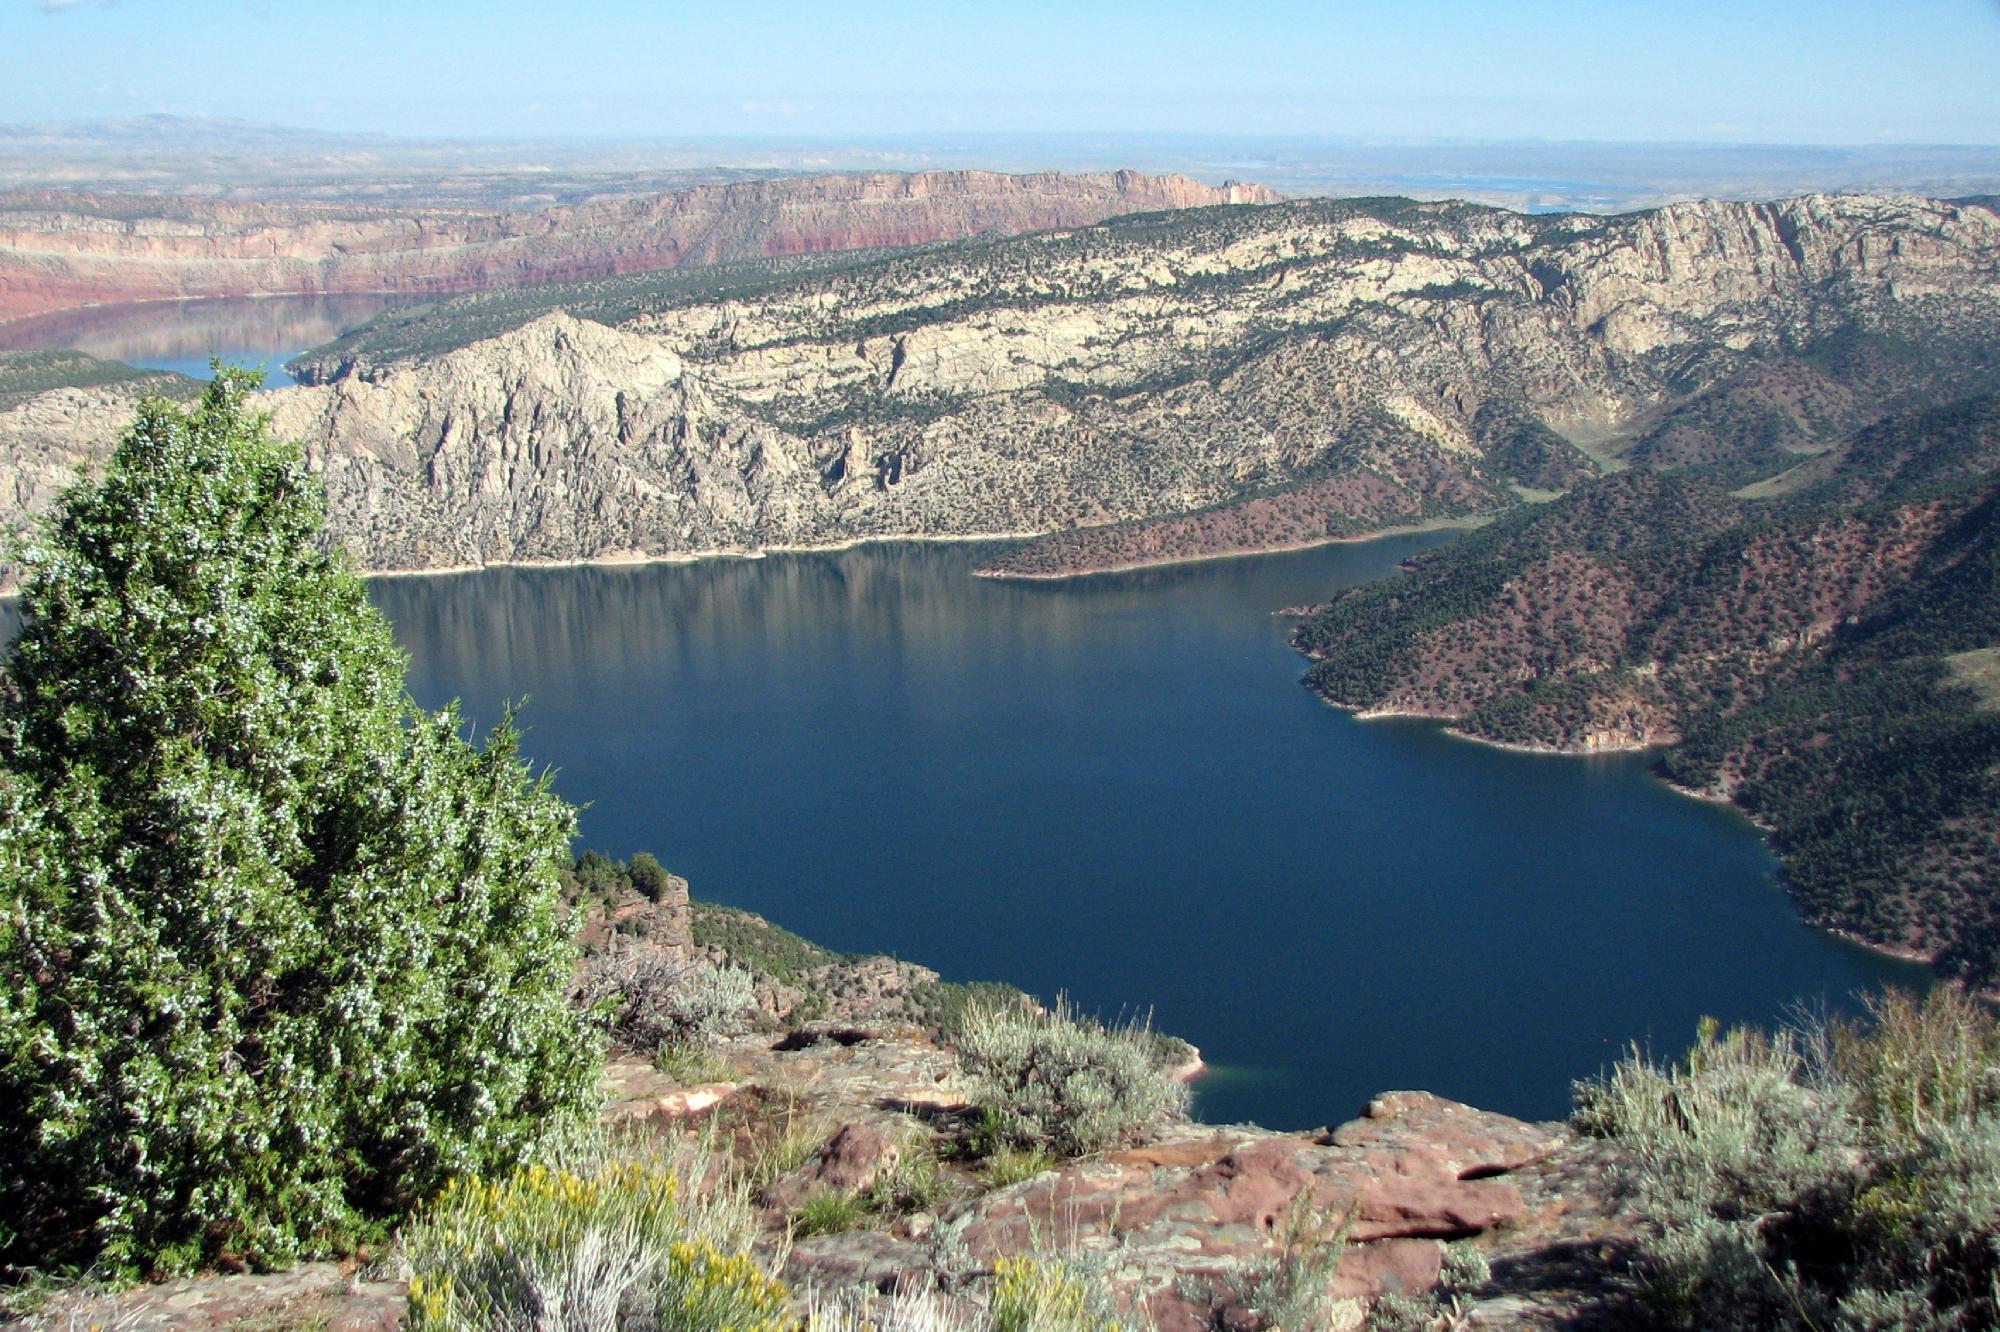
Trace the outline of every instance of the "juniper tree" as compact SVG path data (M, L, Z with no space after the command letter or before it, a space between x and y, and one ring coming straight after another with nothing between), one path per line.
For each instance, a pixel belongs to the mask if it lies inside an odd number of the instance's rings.
M195 405L147 400L99 480L69 490L26 553L21 632L8 658L0 716L0 1260L15 1267L75 1263L174 1271L231 1254L260 1265L339 1250L457 1174L509 1166L586 1109L598 1049L566 998L575 956L557 892L575 816L519 759L510 717L480 748L465 741L457 712L424 713L404 693L405 660L344 559L322 548L322 492L296 447L275 440L247 403L253 377L225 369Z

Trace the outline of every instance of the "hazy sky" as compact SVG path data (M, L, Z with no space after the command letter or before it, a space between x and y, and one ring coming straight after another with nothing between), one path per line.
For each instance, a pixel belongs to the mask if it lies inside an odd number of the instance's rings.
M416 135L846 135L984 131L1150 131L1844 143L2000 143L2000 0L1687 0L1650 6L1615 0L1407 0L1403 3L1309 3L1292 0L1001 0L979 5L893 0L485 0L0 0L0 122L171 112Z

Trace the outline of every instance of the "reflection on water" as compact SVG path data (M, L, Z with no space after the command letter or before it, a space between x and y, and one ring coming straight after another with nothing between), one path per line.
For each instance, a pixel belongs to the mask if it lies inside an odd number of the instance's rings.
M206 379L212 355L232 363L265 366L267 388L294 382L282 369L284 361L356 328L382 311L420 299L404 295L340 295L147 302L62 312L0 324L0 350L64 349L145 368L170 370Z
M620 855L651 848L707 896L750 907L839 949L888 949L960 978L999 977L1109 1013L1155 1008L1161 1027L1193 1038L1224 1072L1201 1087L1200 1112L1296 1128L1346 1118L1371 1092L1412 1085L1534 1117L1561 1114L1571 1079L1593 1073L1634 1039L1676 1049L1703 1014L1770 1023L1800 995L1842 1003L1856 988L1920 976L1803 927L1774 883L1772 860L1746 822L1661 788L1641 755L1562 760L1476 747L1419 722L1358 723L1307 696L1274 607L1319 599L1446 538L1437 534L1056 584L1004 584L968 577L982 551L955 545L878 546L831 554L618 569L500 570L478 575L377 581L372 591L413 656L412 689L430 706L458 696L482 725L526 695L527 750L585 810L583 842Z

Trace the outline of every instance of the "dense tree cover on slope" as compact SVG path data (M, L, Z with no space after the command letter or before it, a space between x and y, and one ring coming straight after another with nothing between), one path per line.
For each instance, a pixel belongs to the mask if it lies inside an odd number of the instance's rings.
M1411 576L1347 594L1301 626L1297 643L1316 659L1308 685L1344 706L1450 717L1463 732L1495 741L1569 749L1665 744L1659 770L1679 784L1731 798L1772 831L1793 891L1812 920L1935 957L1946 971L1985 982L2000 973L2000 716L1950 673L1947 657L2000 644L2000 412L1990 391L1932 402L1905 386L1906 409L1856 426L1806 462L1784 459L1784 481L1729 495L1714 463L1604 477L1546 506L1510 515L1452 548L1420 558Z
M137 1271L182 1269L227 1258L259 1265L340 1252L456 1175L510 1166L592 1106L599 1046L567 999L575 953L557 893L574 812L524 769L507 726L475 749L454 712L422 713L403 692L404 659L343 560L320 549L321 493L295 448L272 440L246 403L251 377L225 371L193 407L148 400L101 481L71 490L35 546L0 705L0 1262L15 1270L95 1263Z

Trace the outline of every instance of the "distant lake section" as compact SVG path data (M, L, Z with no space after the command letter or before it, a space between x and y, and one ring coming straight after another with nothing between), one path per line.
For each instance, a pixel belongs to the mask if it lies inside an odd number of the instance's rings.
M294 384L283 363L364 323L383 311L428 298L392 295L341 295L337 296L228 298L122 304L58 312L0 324L0 350L72 350L146 369L166 370L208 380L211 356L231 364L262 368L267 389Z
M1202 1116L1298 1129L1348 1119L1374 1092L1417 1087L1530 1118L1565 1114L1571 1080L1595 1074L1633 1042L1678 1053L1703 1017L1776 1024L1795 1000L1849 1009L1857 991L1926 976L1806 927L1793 912L1758 833L1733 811L1678 796L1651 778L1645 755L1556 758L1483 748L1419 721L1356 722L1307 694L1279 607L1324 599L1450 537L1432 534L1052 583L995 583L969 574L994 548L944 543L623 568L520 569L374 582L372 594L412 656L411 689L429 707L462 698L471 719L489 726L509 699L527 698L525 750L584 811L582 844L621 856L650 849L705 897L752 909L836 949L892 952L961 979L997 978L1110 1015L1152 1012L1159 1027L1197 1042L1215 1067L1197 1093Z

